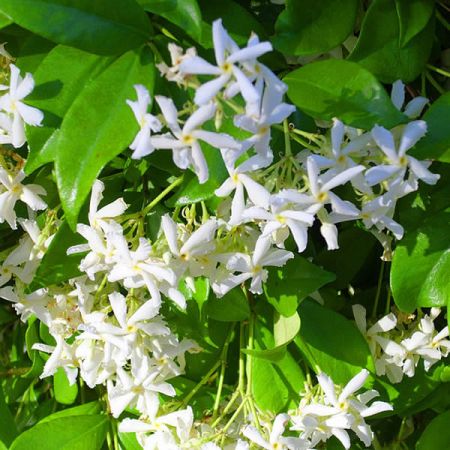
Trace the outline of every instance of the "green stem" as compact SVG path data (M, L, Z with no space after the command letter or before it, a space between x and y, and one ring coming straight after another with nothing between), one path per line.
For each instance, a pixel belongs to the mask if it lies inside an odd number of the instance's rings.
M242 402L236 410L230 419L227 423L222 430L222 433L225 434L226 432L232 424L239 414L245 405L247 400L245 397Z
M431 75L429 72L426 72L426 77L427 79L430 83L441 95L445 93L445 91L436 81Z
M4 371L0 371L0 378L6 378L11 377L24 375L26 373L32 368L30 367L22 367L18 368L14 368L8 369Z
M195 396L202 386L207 383L210 378L221 364L221 360L218 360L211 368L207 373L198 383L191 391L183 400L180 406L181 409L185 408L189 403L193 396Z
M439 11L436 11L436 16L441 23L446 29L450 31L450 24L445 18ZM439 5L443 6L442 4Z
M238 389L233 394L228 403L222 412L222 414L212 423L211 428L214 429L228 413L234 404L237 399L241 395Z
M240 343L239 348L240 346L239 361L239 375L238 390L243 398L245 395L244 391L245 375L245 356L242 350L244 347L244 324L242 321L240 324Z
M450 72L444 70L440 68L434 66L430 64L427 64L427 68L434 71L439 74L444 76L450 78Z
M377 285L377 289L371 317L374 318L376 317L377 313L378 306L381 293L381 289L384 275L385 263L384 259L381 263L381 264Z
M161 200L165 198L168 193L169 193L182 183L184 175L181 175L167 187L156 197L141 211L137 213L134 213L122 216L122 219L125 220L145 217Z
M289 125L287 120L286 118L283 122L283 126L285 145L285 155L288 157L292 155L290 138Z
M227 363L227 359L228 349L232 339L233 333L235 326L234 322L231 326L224 344L221 354L220 362L221 362L217 389L215 401L213 409L213 414L212 418L215 419L218 413L224 382L225 374Z

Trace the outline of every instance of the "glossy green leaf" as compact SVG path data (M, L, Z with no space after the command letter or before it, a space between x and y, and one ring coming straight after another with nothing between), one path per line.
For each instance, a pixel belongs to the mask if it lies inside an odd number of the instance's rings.
M0 30L14 22L8 17L2 13L0 13Z
M124 450L140 450L143 448L142 447L138 442L136 437L136 433L120 433L119 431L119 439L121 446Z
M434 13L434 0L410 0L406 1L402 0L396 0L397 11L399 22L400 46L403 47L405 46L426 27L430 19Z
M78 268L80 262L82 258L82 254L77 254L67 255L67 250L70 246L84 243L85 239L80 235L72 231L65 220L58 229L49 246L39 266L30 286L31 291L54 284L57 284L80 275L81 273Z
M183 182L175 193L168 205L182 206L206 200L214 196L214 192L222 183L229 176L219 150L212 147L202 142L202 150L208 165L209 173L209 178L204 184L199 184L197 176L191 172L186 173L184 177Z
M94 181L104 166L130 144L138 129L133 113L126 103L126 99L135 99L134 84L144 84L152 91L154 79L154 66L151 54L146 48L140 52L130 51L119 58L91 83L84 90L76 99L65 116L60 131L58 141L58 151L55 163L56 175L59 192L68 223L74 229L78 214L89 192Z
M375 0L371 4L364 18L361 28L360 36L354 49L349 57L350 60L359 62L362 66L371 71L381 82L390 83L398 79L409 82L415 79L423 70L430 54L434 35L434 15L431 14L434 6L434 0Z
M436 159L445 162L450 163L450 128L448 125L448 118L450 114L450 92L447 92L432 103L430 107L423 116L423 120L427 121L428 130L427 134L417 144L409 153L414 156L420 159Z
M374 369L372 358L366 341L353 322L332 310L324 307L312 300L307 299L300 304L299 313L302 325L298 336L295 341L312 365L318 365L322 371L328 374L332 374L333 380L337 383L346 383L363 368L370 370Z
M420 437L416 445L416 450L440 450L450 448L450 429L449 425L450 417L450 411L447 411L439 415L432 420L428 425Z
M212 296L204 306L206 314L211 318L218 321L233 322L248 319L250 315L250 309L246 298L242 290L235 288L221 298L217 298L216 296Z
M56 401L62 404L69 405L73 404L77 398L78 392L78 387L77 383L70 385L69 381L65 372L63 368L60 367L55 373L53 377L53 382L55 397Z
M115 0L113 8L108 0L2 0L0 4L0 12L22 27L57 43L73 46L93 53L104 54L118 54L141 45L149 37L150 25L143 9L133 0Z
M58 419L75 416L84 416L93 415L97 416L102 410L102 405L97 401L91 401L93 402L86 403L70 408L65 409L49 415L40 421L40 423L48 422L53 420Z
M36 87L27 99L27 103L40 109L44 114L43 127L26 126L26 133L30 151L25 168L26 172L30 173L45 163L53 161L58 150L57 139L58 130L64 116L75 99L87 84L91 81L111 62L112 58L95 55L73 48L62 45L58 45L48 53L33 75Z
M243 45L247 43L251 31L255 32L263 41L267 36L266 31L262 25L252 13L238 2L234 0L198 0L203 19L202 26L202 36L201 45L207 48L213 48L212 35L212 29L211 25L214 20L221 18L224 26L232 37L239 45Z
M300 302L310 294L317 290L321 287L335 279L334 274L328 272L308 261L307 259L297 255L295 258L290 260L281 268L270 268L268 281L264 285L264 293L269 303L272 304L279 314L286 316L291 316L295 313Z
M417 307L446 306L450 301L450 236L448 232L450 225L450 207L445 210L431 215L425 213L421 223L417 223L415 229L407 229L404 237L396 247L392 264L391 277L391 287L395 302L401 310L413 312Z
M202 21L201 12L197 0L138 0L138 2L145 10L160 16L179 27L189 35L198 41L201 39L202 27Z
M383 87L371 73L356 63L348 61L331 59L308 64L288 74L284 79L288 86L288 95L292 102L306 113L316 118L329 120L336 116L349 125L370 130L376 123L390 128L402 122L407 118L395 108Z
M296 311L294 314L288 317L279 314L275 314L274 329L274 335L275 345L280 346L286 344L290 342L296 337L300 330L301 323L300 318Z
M251 357L251 363L253 368L252 391L255 401L262 410L274 413L287 410L290 408L298 406L299 394L304 385L305 379L304 375L297 362L290 352L286 350L286 346L278 347L274 348L275 341L273 335L266 324L262 322L261 313L257 314L258 319L255 328L255 351L259 351L259 355ZM267 357L271 356L272 360ZM265 358L261 357L263 354Z
M245 354L249 355L253 357L273 362L277 362L281 360L285 357L286 353L286 345L282 345L269 349L260 350L248 349L242 349L241 351Z
M80 415L57 418L51 421L41 422L24 432L15 439L9 450L27 450L31 449L36 450L100 450L106 437L108 426L108 417L104 415Z
M308 55L322 53L332 49L340 44L352 33L359 5L359 0L323 0L319 2L312 0L286 0L286 8L279 16L275 25L276 34L273 41L276 48L290 55Z
M18 434L18 432L16 424L9 408L5 400L2 386L0 385L0 440L5 444L9 445L14 439Z

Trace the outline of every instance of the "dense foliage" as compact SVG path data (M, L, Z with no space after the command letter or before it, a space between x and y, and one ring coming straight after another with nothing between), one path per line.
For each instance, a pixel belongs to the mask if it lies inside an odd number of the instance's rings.
M450 184L450 2L443 0L0 0L0 309L0 449L33 450L318 449L354 448L440 450L450 447L450 347L447 306L450 301Z

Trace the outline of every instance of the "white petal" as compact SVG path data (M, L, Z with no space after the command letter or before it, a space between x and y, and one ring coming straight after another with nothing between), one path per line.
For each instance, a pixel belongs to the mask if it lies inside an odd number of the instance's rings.
M343 402L352 394L359 390L363 386L369 375L369 372L365 369L363 369L349 381L342 391L339 397L339 402Z
M44 117L43 113L39 109L26 105L21 102L17 102L16 107L18 111L22 117L25 123L34 126L41 126L41 123Z
M117 292L108 295L109 300L115 316L117 320L122 328L126 328L127 317L127 309L126 300L124 296Z
M262 42L255 45L243 48L238 51L233 53L230 57L227 58L227 62L231 63L240 62L247 60L255 59L264 54L272 50L272 45L268 42Z
M408 155L408 162L411 170L418 178L422 180L426 183L432 185L436 184L440 177L440 174L434 174L428 170L426 166L421 162L414 158Z
M192 161L194 168L196 174L198 178L200 184L204 183L208 180L209 176L208 166L200 146L198 142L194 142L192 146Z
M215 105L212 103L199 107L187 120L183 128L183 134L190 134L194 130L198 128L205 122L213 117L215 113L216 109Z
M196 130L193 134L195 138L202 140L206 142L213 147L221 149L221 148L238 149L242 146L236 140L227 134L223 133L218 133L209 131L201 130Z
M371 186L378 184L387 179L396 173L400 171L399 167L394 165L380 165L371 168L365 172L365 176L367 183Z
M197 89L195 94L194 101L197 105L204 105L211 101L226 84L230 78L230 74L224 74L220 76L203 84Z
M405 88L404 83L400 80L398 80L393 83L391 93L391 98L392 102L396 108L396 109L401 110L405 100Z
M405 115L412 119L414 119L420 116L424 108L429 101L427 98L418 96L420 97L416 97L409 102L406 106L404 111Z
M376 125L371 132L373 138L377 144L386 155L391 162L397 162L398 158L396 153L394 139L392 133L383 127Z
M422 120L417 120L407 124L404 128L400 144L398 151L399 156L404 156L407 150L411 148L426 134L427 130L427 123Z
M343 171L332 178L322 186L321 191L328 191L336 187L344 184L353 178L360 173L365 170L365 167L361 165L352 167Z
M178 124L177 114L177 110L174 103L172 99L164 96L155 96L155 99L159 106L169 128L175 132L179 132L180 128Z
M212 75L219 75L221 72L219 68L211 64L202 58L197 56L193 56L188 58L184 58L179 67L180 72L187 74Z

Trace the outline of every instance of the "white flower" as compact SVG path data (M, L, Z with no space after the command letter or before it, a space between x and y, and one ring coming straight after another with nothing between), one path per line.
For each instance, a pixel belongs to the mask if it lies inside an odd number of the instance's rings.
M406 125L403 131L398 149L395 144L394 137L391 132L380 126L375 126L372 131L372 135L375 141L385 155L388 163L372 167L365 173L366 179L370 186L380 183L395 176L397 178L403 178L407 168L418 178L428 184L435 184L441 176L431 173L427 168L429 164L419 161L411 156L407 156L406 152L416 144L425 134L427 130L427 125L425 121L417 120Z
M265 87L264 93L256 114L251 116L243 114L234 116L234 125L254 134L243 143L245 149L254 148L256 155L251 157L241 164L241 170L246 171L258 169L270 165L273 159L273 153L270 147L271 133L271 126L275 124L280 123L295 111L295 106L280 102L284 94L270 84Z
M123 214L128 207L122 198L117 199L113 202L98 209L99 204L103 198L103 194L105 187L103 182L99 180L96 180L92 188L88 217L90 226L95 229L99 229L99 226L104 232L111 231L111 223L106 220L117 217Z
M160 96L156 96L155 98L159 105L163 114L168 127L172 132L156 136L151 139L153 147L160 149L172 149L174 162L179 168L184 169L192 166L198 177L200 183L206 182L209 176L207 163L202 151L199 141L204 141L214 147L221 148L239 149L240 145L231 136L221 133L217 133L199 129L203 124L214 116L216 108L212 103L202 106L193 113L185 123L182 129L178 126L177 111L172 100L166 97Z
M224 158L227 169L230 176L223 183L215 192L215 195L219 197L228 197L234 190L235 192L231 205L231 216L229 222L232 226L238 224L242 219L242 215L245 209L245 199L244 192L246 192L253 204L262 208L267 209L269 206L270 193L261 185L252 179L246 172L251 171L250 167L245 168L241 166L234 168L234 161Z
M310 442L301 438L291 437L284 437L283 435L286 426L289 422L290 418L288 414L278 414L275 419L269 435L269 440L264 439L260 431L251 425L247 425L242 431L242 434L260 447L267 450L295 450L310 449Z
M14 176L8 173L4 168L0 167L0 182L3 186L5 190L0 195L0 223L2 223L6 220L12 229L16 229L16 214L14 210L15 204L19 199L30 207L33 211L46 209L47 205L39 196L47 194L44 188L36 184L25 185L21 183L25 176L24 172L20 171Z
M135 406L142 414L154 417L159 407L159 403L158 392L173 397L175 394L175 389L168 383L157 378L160 376L159 372L150 366L148 358L144 357L139 363L139 365L133 365L130 373L120 368L117 369L117 379L115 385L110 380L107 385L108 391L108 398L110 405L112 415L117 418L124 410L129 405Z
M259 102L259 94L251 82L237 65L237 63L242 63L248 60L252 60L272 50L272 45L268 42L264 42L260 43L240 49L223 27L221 19L217 19L212 26L215 57L217 66L214 66L198 56L184 59L180 66L180 71L186 74L216 75L216 78L204 84L197 89L194 101L199 105L207 104L233 78L235 79L238 84L239 89L247 104Z
M167 80L179 83L183 82L185 77L180 71L180 65L182 61L186 58L195 57L197 53L195 48L193 47L186 50L186 53L183 53L183 49L172 42L168 44L168 48L170 55L172 67L166 66L168 65L163 62L155 65L162 75L167 78Z
M262 236L271 236L275 243L280 246L288 236L291 233L297 245L299 254L305 250L307 243L307 228L312 225L315 219L314 214L296 210L290 207L285 200L281 199L276 196L272 196L271 201L271 212L267 211L262 208L254 207L248 208L243 215L246 219L260 220L264 223Z
M159 132L163 126L156 117L147 112L148 107L151 101L149 91L142 85L134 85L138 97L137 101L133 101L127 100L127 103L131 108L140 127L140 130L131 144L130 147L134 151L132 155L132 159L139 159L153 152L154 148L150 140L151 132Z
M419 96L415 97L404 106L405 100L405 84L400 80L398 80L393 83L391 93L391 98L392 102L396 108L401 112L403 108L403 113L410 118L414 119L420 116L424 108L429 101L427 98Z
M22 146L26 140L24 130L24 123L36 126L40 126L43 119L43 113L36 108L26 105L21 101L32 92L34 85L34 81L31 74L27 72L23 80L20 75L20 71L15 65L11 64L10 67L11 72L9 92L4 95L0 98L0 108L12 115L12 145L17 148Z
M368 342L372 354L375 358L376 352L378 335L381 333L385 333L394 329L397 323L397 319L392 312L378 320L375 324L368 328L367 329L366 314L366 309L361 305L357 304L352 306L353 313L356 324L359 330L365 337Z
M290 252L285 250L271 248L271 242L270 238L261 236L256 242L254 250L251 255L240 253L235 253L231 255L226 263L226 268L231 272L238 272L237 276L232 275L224 280L213 283L213 288L216 295L221 296L225 294L234 287L242 283L246 280L251 279L250 287L250 291L256 294L262 294L262 283L266 281L268 276L268 272L263 266L272 266L281 267L290 259L295 256Z
M70 384L72 385L76 382L76 378L78 373L76 358L74 352L74 348L68 344L66 342L60 335L53 335L56 342L56 346L51 346L37 343L33 345L33 349L52 354L46 362L40 378L44 378L53 375L59 367L62 367L66 373Z

